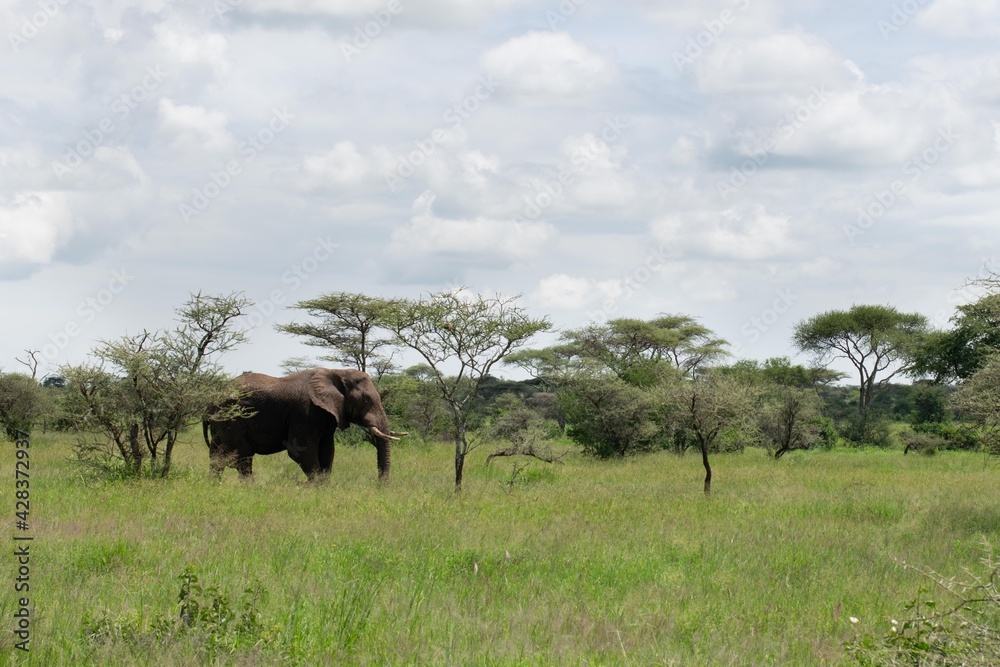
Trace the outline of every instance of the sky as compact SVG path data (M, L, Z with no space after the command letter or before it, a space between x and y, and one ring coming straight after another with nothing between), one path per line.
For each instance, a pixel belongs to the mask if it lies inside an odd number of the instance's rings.
M413 297L464 286L485 294L521 295L520 304L561 331L618 318L688 313L731 343L735 359L786 356L807 363L790 342L794 324L821 312L861 303L891 305L945 327L956 306L976 298L965 282L1000 267L1000 0L918 0L821 2L813 0L711 0L707 2L455 0L33 0L0 2L0 366L14 372L25 348L41 350L42 373L85 360L98 340L172 326L175 309L193 293L245 292L256 304L245 320L250 340L222 360L227 370L279 374L282 360L319 352L273 327L305 317L288 305L334 291Z

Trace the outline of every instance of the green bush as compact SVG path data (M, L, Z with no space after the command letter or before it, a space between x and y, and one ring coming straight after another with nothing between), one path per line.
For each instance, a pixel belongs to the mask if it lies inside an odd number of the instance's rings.
M926 579L914 599L904 607L900 619L888 619L888 631L883 635L866 633L847 643L845 648L856 664L866 667L935 667L939 666L992 667L1000 663L1000 592L997 588L1000 577L1000 567L993 558L991 548L987 545L980 572L968 571L968 581L945 577L933 571L920 571ZM932 596L944 592L951 598L942 602Z
M817 445L821 448L827 450L833 449L838 443L840 439L833 419L825 416L817 416L812 422L817 430L818 436L818 440Z
M648 391L614 378L604 378L599 380L586 380L575 383L561 393L567 420L567 434L587 452L600 458L610 458L653 449L660 429L653 421L654 400Z
M34 425L40 418L43 413L45 403L42 389L35 380L26 375L17 373L0 373L0 425L11 440L16 439L17 432L21 431L30 434Z
M123 645L134 653L145 653L166 647L180 641L192 642L198 645L206 662L212 662L221 654L232 654L241 649L260 648L264 649L274 646L277 642L281 628L263 618L258 608L265 595L263 587L256 581L244 591L234 604L226 592L215 586L205 587L200 583L194 568L188 565L179 577L181 585L178 599L179 613L158 614L147 620L135 612L113 616L106 610L96 617L84 616L82 627L84 636L93 646Z
M959 424L949 421L942 422L926 422L914 425L913 430L917 432L938 438L944 442L942 449L949 449L969 451L974 451L979 448L981 442L974 427L966 424Z
M947 444L945 440L935 435L916 431L912 429L906 428L898 434L899 439L905 454L912 450L927 455L932 455L939 451L947 448Z
M856 447L872 446L879 448L887 448L892 445L889 422L882 417L871 413L857 414L842 425L841 434L848 443Z

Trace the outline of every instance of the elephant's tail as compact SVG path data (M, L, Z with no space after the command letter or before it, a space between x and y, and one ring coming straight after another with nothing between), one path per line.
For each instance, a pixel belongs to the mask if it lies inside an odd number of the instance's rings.
M207 418L202 420L203 426L203 436L206 444L211 450L211 444L209 434L209 421Z

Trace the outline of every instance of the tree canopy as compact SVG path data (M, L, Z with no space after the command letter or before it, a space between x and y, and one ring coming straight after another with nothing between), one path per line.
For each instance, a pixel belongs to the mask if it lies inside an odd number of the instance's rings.
M312 299L300 301L292 307L303 310L319 321L313 322L281 324L276 326L279 331L305 337L307 345L328 348L334 351L324 359L355 368L378 378L392 369L392 353L385 353L395 345L394 337L377 334L380 329L384 331L388 315L396 303L392 300L357 293L335 292Z
M201 420L209 410L238 395L235 386L217 363L217 356L243 342L246 335L235 327L236 320L253 304L241 293L219 296L202 295L199 291L177 310L179 324L172 330L126 335L117 340L101 342L91 353L96 362L61 368L71 387L67 408L85 425L97 429L96 441L83 435L77 451L81 461L106 469L120 461L130 475L141 475L146 464L150 473L164 477L169 474L174 446L182 429Z
M431 370L429 374L451 411L455 432L455 487L460 491L465 458L470 448L466 426L474 396L494 366L536 334L549 329L551 325L547 318L533 319L517 303L518 297L486 296L459 289L438 293L419 300L395 300L387 313L384 326L395 335L397 342L417 352Z
M950 319L954 327L948 331L931 332L916 351L914 369L917 374L929 376L938 382L950 383L969 378L984 365L989 357L1000 350L1000 293L985 296L974 303L957 306L957 313Z
M726 356L728 343L690 316L679 314L662 314L650 320L622 318L565 332L562 336L565 346L562 350L600 363L621 379L639 385L655 382L655 368L665 363L685 374L692 375L703 365L716 361Z
M814 353L821 362L834 357L847 359L857 370L859 379L859 411L866 414L876 391L886 385L892 377L912 370L913 357L921 336L927 329L927 319L918 313L902 313L890 306L872 305L854 305L850 310L831 310L801 322L794 327L793 342L802 351Z

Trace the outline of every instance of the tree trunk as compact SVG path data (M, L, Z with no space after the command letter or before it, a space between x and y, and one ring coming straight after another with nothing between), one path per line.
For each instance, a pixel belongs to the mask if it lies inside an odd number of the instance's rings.
M131 460L130 462L137 477L141 475L141 471L143 455L142 449L139 440L139 426L137 422L130 425L129 435L130 455Z
M708 456L708 443L706 443L704 439L699 438L703 461L703 464L706 471L706 475L704 483L704 494L709 497L711 490L711 485L712 473Z
M457 436L456 440L455 463L455 489L456 493L460 492L462 488L462 481L465 455L462 446L461 438Z
M168 476L171 465L171 458L172 452L176 439L176 434L172 433L168 436L164 454L163 463L160 472L160 476L164 478Z
M467 448L465 440L465 427L460 410L455 406L453 406L453 417L455 421L455 489L456 493L461 492L465 456L467 452Z

